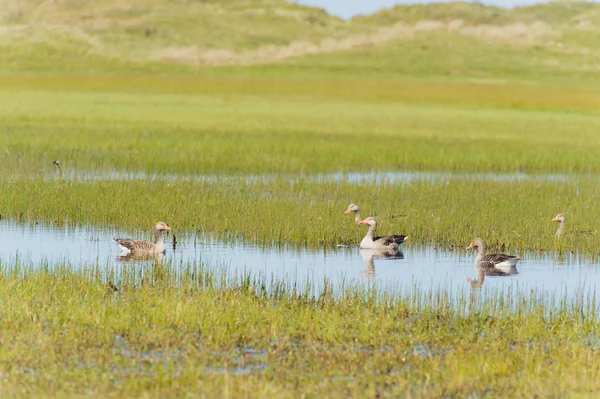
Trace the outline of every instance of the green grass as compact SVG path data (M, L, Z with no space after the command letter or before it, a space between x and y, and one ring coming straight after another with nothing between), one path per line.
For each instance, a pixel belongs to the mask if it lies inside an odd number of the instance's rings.
M430 244L463 251L473 237L481 237L494 249L517 251L525 249L534 250L575 251L593 255L598 253L600 246L597 234L575 234L577 230L596 230L600 214L595 206L598 182L596 178L580 179L566 182L546 181L500 182L457 179L440 182L414 182L410 184L355 184L340 182L315 182L305 179L290 180L284 177L271 180L247 181L243 178L221 179L201 182L188 180L84 181L17 180L0 182L0 200L3 216L23 221L38 220L64 225L92 224L132 228L148 228L159 220L167 221L181 235L192 234L196 230L211 233L223 240L243 240L256 244L327 246L343 243L359 243L366 230L354 224L353 218L342 213L350 202L361 204L363 217L374 215L380 217L379 233L388 234L405 234L409 236L408 249L413 243ZM567 214L569 233L557 240L554 235L558 226L550 221L559 211Z
M463 3L402 6L346 21L328 15L322 10L288 3L282 0L265 0L221 2L148 0L126 7L113 0L92 4L58 3L48 7L35 0L23 0L8 9L0 19L3 35L0 39L0 71L6 73L58 73L67 71L82 74L202 74L218 65L278 64L255 68L269 74L292 70L299 74L312 70L329 77L379 75L389 78L406 77L450 77L486 79L582 79L597 78L597 24L600 7L596 3L563 1L509 10Z
M60 159L65 167L80 172L111 169L158 173L207 174L279 173L416 169L425 170L563 172L595 172L600 170L600 142L598 138L597 101L599 90L596 86L536 84L486 84L473 82L357 81L313 79L270 79L257 77L157 78L137 78L35 77L12 76L3 78L0 93L0 144L3 150L2 170L36 172L51 166L51 159Z
M511 294L484 301L463 294L455 295L448 291L401 293L382 297L375 289L367 292L350 287L337 296L327 292L317 297L281 284L243 275L224 287L220 273L192 267L175 278L168 267L149 268L140 280L137 269L124 270L124 280L115 295L102 280L100 270L74 272L67 266L36 270L26 266L3 265L0 287L0 329L3 350L0 359L4 396L70 397L75 396L145 397L165 396L298 397L347 396L358 397L414 397L467 396L480 397L563 396L593 397L598 392L599 363L596 359L598 326L595 303L588 297L570 301L532 293Z

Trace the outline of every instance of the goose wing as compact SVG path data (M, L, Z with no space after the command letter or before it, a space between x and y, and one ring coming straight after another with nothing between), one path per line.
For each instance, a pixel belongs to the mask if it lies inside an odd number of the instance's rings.
M146 241L140 240L135 240L128 238L114 238L114 241L119 245L126 248L130 251L148 251L153 250L154 244Z
M381 244L387 246L391 245L393 243L400 245L405 241L407 237L404 235L393 235L389 236L373 237L373 241Z
M515 266L520 258L511 255L497 254L488 254L483 257L480 262L480 267L487 269L493 269L499 266Z

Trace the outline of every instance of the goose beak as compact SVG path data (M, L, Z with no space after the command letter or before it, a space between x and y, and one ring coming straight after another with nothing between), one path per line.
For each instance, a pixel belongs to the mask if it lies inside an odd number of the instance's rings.
M363 220L360 222L358 223L361 224L368 224L367 220L365 220L367 219Z
M466 249L469 250L473 248L473 244L472 241Z
M165 224L165 230L171 230L171 227Z
M353 211L349 208L343 213L346 214L350 213Z
M550 221L557 222L559 221L557 217L555 217Z

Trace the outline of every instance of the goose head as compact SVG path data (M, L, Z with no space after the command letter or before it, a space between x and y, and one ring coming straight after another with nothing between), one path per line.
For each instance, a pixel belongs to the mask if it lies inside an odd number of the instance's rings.
M479 253L481 253L485 252L486 248L481 238L474 238L466 249L468 250L473 249Z
M361 224L363 224L368 225L372 227L376 226L377 223L375 218L373 217L369 217L359 222Z
M565 214L559 213L551 220L554 222L563 223L567 220L566 219L564 215Z
M171 227L166 224L167 223L161 222L157 222L155 226L155 230L161 231L170 230L171 230Z
M348 207L344 214L347 214L353 212L355 213L360 211L360 209L357 204L351 203Z

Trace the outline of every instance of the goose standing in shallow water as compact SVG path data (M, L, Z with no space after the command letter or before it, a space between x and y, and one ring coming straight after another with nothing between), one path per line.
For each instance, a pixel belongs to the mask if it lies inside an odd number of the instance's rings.
M136 255L153 255L163 253L165 252L165 243L161 232L172 229L165 223L163 222L159 222L154 226L155 243L139 240L135 240L128 238L114 238L113 240L116 242L123 252Z
M360 248L371 249L385 249L398 250L399 246L408 238L406 236L402 235L381 236L375 237L374 235L376 231L377 223L374 217L370 217L359 222L361 224L370 225L366 235L363 239L360 244Z
M361 220L362 220L360 214L360 209L357 204L351 203L348 207L344 214L348 214L352 212L354 212L355 216L355 222L356 224L360 224Z

